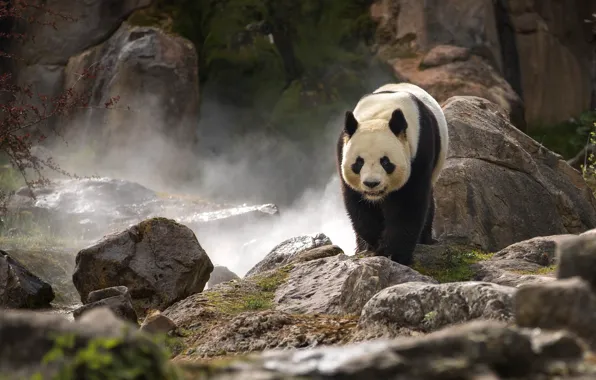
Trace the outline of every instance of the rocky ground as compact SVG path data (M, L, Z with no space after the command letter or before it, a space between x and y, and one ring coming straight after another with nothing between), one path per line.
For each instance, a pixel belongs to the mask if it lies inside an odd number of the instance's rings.
M193 230L235 228L256 216L275 217L275 206L212 208L208 203L161 196L129 182L112 180L86 180L38 190L35 198L21 191L11 205L13 212L24 209L55 221L70 220L70 231L85 232L86 225L111 226L101 239L82 240L63 254L37 247L8 247L0 254L0 302L7 310L0 314L0 373L18 377L71 371L78 377L101 371L103 376L115 376L109 371L136 370L162 378L257 379L302 378L487 379L586 379L596 376L594 356L596 301L593 276L596 259L596 210L593 197L581 175L555 154L543 148L509 123L507 113L489 101L474 97L457 97L447 100L445 110L453 142L444 173L437 185L436 245L418 245L413 266L406 267L368 252L345 252L323 232L293 237L271 248L243 277L215 264ZM209 224L212 213L228 216L228 224ZM186 215L193 215L204 224L187 223ZM122 337L122 326L130 328ZM40 314L27 309L47 310ZM101 370L94 366L103 359Z

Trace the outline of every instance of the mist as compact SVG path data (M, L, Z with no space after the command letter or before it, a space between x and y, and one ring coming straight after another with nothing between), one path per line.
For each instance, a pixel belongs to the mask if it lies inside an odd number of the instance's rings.
M232 205L273 203L277 205L281 215L267 218L235 228L206 229L192 228L199 241L215 265L224 265L241 277L264 257L270 250L286 239L301 235L323 233L348 254L353 254L355 241L342 201L339 181L335 166L335 147L344 114L339 114L321 122L319 138L314 141L296 142L282 135L256 128L252 131L245 131L239 136L238 125L229 117L235 110L217 103L206 101L201 106L201 119L195 125L199 145L194 149L181 146L168 132L163 112L153 94L151 99L136 100L131 108L136 111L125 116L127 133L113 135L102 133L111 142L98 148L95 136L88 131L115 131L114 125L105 125L121 117L91 118L84 114L72 120L64 129L80 133L67 133L68 147L59 139L50 147L53 155L62 168L81 176L96 176L120 179L136 182L154 191L175 196L191 196L220 204ZM128 112L119 110L106 110L105 112Z

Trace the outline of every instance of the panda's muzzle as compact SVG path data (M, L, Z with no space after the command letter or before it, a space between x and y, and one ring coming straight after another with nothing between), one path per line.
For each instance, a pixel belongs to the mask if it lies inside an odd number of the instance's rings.
M378 186L381 182L379 181L364 181L363 184L367 187L371 189L373 189Z

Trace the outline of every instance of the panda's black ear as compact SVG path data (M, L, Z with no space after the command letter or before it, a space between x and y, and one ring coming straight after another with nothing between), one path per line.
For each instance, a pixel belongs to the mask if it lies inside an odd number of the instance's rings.
M395 109L397 110L394 110L389 121L389 127L392 132L397 136L398 135L407 129L407 122L403 113L400 109Z
M355 133L358 127L358 122L355 117L353 113L350 111L346 111L345 115L344 128L345 133L350 137Z

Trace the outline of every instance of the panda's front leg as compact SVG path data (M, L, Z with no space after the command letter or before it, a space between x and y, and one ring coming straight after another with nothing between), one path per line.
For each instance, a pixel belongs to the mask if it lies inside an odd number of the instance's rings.
M385 226L379 248L379 253L390 258L393 261L403 265L411 265L413 261L413 254L425 225L429 204L430 191L422 190L426 187L422 186L415 191L408 189L402 193L396 193L392 199L387 199L388 203L384 209Z

